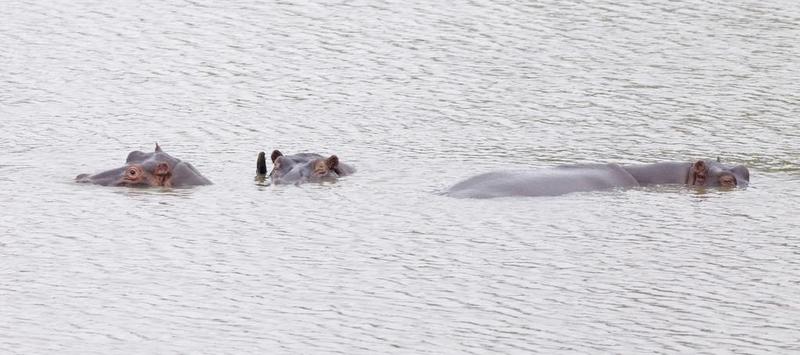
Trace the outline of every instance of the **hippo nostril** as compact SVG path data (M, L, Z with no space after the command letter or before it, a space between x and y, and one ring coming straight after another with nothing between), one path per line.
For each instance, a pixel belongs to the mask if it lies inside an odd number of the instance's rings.
M697 176L695 185L704 185L705 183L706 178L703 176Z
M737 182L735 178L731 176L725 176L720 178L719 182L721 187L728 188L735 188L737 184Z

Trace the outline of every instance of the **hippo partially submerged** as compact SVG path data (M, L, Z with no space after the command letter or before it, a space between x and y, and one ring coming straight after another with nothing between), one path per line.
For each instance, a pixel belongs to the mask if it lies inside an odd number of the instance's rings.
M307 182L317 182L334 179L351 174L355 172L355 168L347 164L340 162L336 155L332 155L327 158L319 154L313 153L302 153L291 155L285 155L278 150L274 150L271 155L273 166L272 171L267 176L267 165L264 151L260 152L257 159L257 179L264 179L269 178L273 184L297 184Z
M511 196L554 196L574 192L590 191L662 184L683 184L691 186L721 187L725 188L746 187L749 183L749 170L741 165L733 167L724 165L716 161L706 160L699 160L693 163L667 162L651 164L628 165L608 164L591 164L569 165L524 171L505 171L484 173L467 179L454 185L447 191L447 195L462 198L487 198Z
M209 185L213 183L203 176L189 163L173 157L166 153L165 154L157 143L154 152L146 153L139 151L130 152L123 167L113 169L92 175L88 174L81 174L76 177L76 181L82 183L91 183L106 186L151 187L186 187L200 185Z
M724 165L718 161L708 160L699 160L693 163L679 162L665 162L650 164L623 165L623 168L635 178L640 185L669 184L683 184L693 186L720 187L724 188L747 187L749 183L749 171L744 165L730 166Z

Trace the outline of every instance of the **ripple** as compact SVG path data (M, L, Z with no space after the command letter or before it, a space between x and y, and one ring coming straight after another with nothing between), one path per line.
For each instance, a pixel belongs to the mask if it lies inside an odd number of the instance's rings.
M5 152L0 167L0 253L4 259L0 303L15 305L1 310L0 348L17 353L231 352L422 353L614 352L621 353L745 351L755 353L796 352L797 247L797 148L799 7L793 2L747 3L583 3L570 1L470 3L325 2L316 4L182 1L146 1L128 4L87 0L41 4L23 0L7 3L0 38L6 49L0 53L0 147ZM715 157L751 168L752 184L748 189L724 192L662 187L575 194L553 198L458 200L436 194L457 180L488 170L589 162L642 163ZM154 141L193 164L216 184L189 190L138 190L73 184L74 175L119 164L129 150L150 149ZM251 180L257 151L334 153L357 167L359 172L332 185L260 186Z

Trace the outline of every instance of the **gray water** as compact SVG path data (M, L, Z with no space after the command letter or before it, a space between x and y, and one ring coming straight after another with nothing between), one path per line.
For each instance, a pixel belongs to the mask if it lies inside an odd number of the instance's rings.
M497 2L324 1L313 3L242 1L181 1L11 0L0 5L0 353L45 353L246 353L431 354L454 353L795 353L800 351L800 190L800 3L795 1L575 1ZM669 186L573 194L559 197L462 200L440 195L449 185L479 172L586 162L644 163L714 158L751 168L751 188L726 192ZM215 185L175 190L114 188L75 184L74 176L121 166L129 150L151 150L156 142L174 156L193 163ZM336 183L266 187L253 181L258 151L335 153L359 172Z

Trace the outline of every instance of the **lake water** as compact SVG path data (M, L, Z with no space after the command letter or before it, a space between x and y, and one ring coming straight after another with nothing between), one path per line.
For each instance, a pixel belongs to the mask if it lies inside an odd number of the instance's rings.
M10 0L0 6L0 353L45 353L237 353L435 354L450 353L800 353L800 76L800 1L538 1L534 2L328 1L301 4L253 1L180 1ZM751 188L733 191L699 190L671 186L574 194L559 197L462 200L440 195L450 184L484 171L592 162L643 163L714 158L751 168ZM181 190L112 188L74 183L74 176L121 166L129 150L150 150L157 141L171 155L193 163L215 185ZM263 187L253 180L258 151L335 153L359 172L336 183Z

